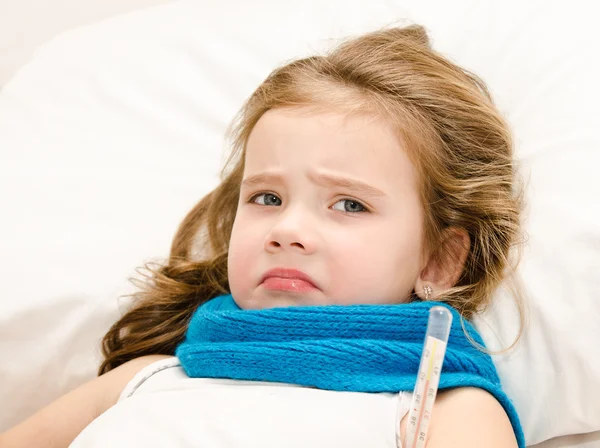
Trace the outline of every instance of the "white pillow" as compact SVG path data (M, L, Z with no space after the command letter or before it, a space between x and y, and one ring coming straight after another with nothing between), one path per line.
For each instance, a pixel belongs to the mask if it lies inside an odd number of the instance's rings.
M427 26L435 47L485 79L513 128L524 175L529 178L527 224L530 237L520 273L530 300L530 330L515 351L495 358L503 381L522 418L527 441L531 444L562 434L600 431L600 356L594 343L600 340L600 228L597 223L600 186L595 173L600 160L600 142L597 135L600 70L591 55L599 54L597 31L583 22L594 14L559 8L559 3L478 2L341 0L296 2L183 0L125 15L68 32L43 47L0 93L0 193L2 197L0 288L0 403L13 403L0 409L0 430L6 429L53 399L94 376L99 360L98 341L127 303L117 297L132 290L126 280L144 261L165 258L177 225L194 203L216 185L224 148L223 133L243 101L276 65L335 45L335 38L366 32L404 17ZM491 349L505 347L514 337L517 320L511 302L501 290L495 308L476 321Z

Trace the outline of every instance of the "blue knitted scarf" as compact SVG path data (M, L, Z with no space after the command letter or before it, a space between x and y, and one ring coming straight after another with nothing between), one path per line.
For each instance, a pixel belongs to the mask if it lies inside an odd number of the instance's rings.
M240 310L231 295L217 297L200 306L191 319L184 342L177 347L176 354L189 377L222 378L289 383L335 391L380 392L412 391L415 386L430 308L435 305L445 306L452 311L454 317L439 385L440 389L463 387L478 387L491 393L503 406L513 426L519 447L525 447L524 437L516 411L501 387L500 381L490 356L475 348L465 335L465 330L479 344L483 345L482 339L469 322L463 320L465 329L461 325L461 319L456 310L441 302L417 302L400 305L307 306L254 310Z

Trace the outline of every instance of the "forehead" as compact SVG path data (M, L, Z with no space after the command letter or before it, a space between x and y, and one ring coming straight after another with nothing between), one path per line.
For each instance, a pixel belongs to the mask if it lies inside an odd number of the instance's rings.
M253 129L248 142L249 146L258 140L262 143L266 143L265 138L274 145L282 142L290 144L290 137L297 141L318 143L323 142L319 146L334 143L346 143L346 149L351 150L359 146L367 150L374 150L378 146L398 145L399 142L387 122L373 114L361 113L351 113L306 106L308 107L282 108L272 109L263 114Z
M406 149L399 136L387 121L372 114L351 114L338 111L303 107L271 109L260 118L251 133L246 146L245 171L249 174L275 169L282 170L286 174L291 171L298 172L323 169L349 175L371 183L378 188L392 189L402 187L416 188L417 182L415 169L407 154Z

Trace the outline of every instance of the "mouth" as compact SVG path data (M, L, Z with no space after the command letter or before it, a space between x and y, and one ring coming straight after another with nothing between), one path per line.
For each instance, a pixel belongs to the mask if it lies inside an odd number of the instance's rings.
M275 268L266 272L261 279L260 287L270 290L294 292L307 292L320 289L316 285L312 278L303 272L295 269Z

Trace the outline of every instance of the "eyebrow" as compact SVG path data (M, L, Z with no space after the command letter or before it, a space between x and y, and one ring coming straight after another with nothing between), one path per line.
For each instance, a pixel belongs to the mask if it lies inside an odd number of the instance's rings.
M318 185L343 188L370 197L384 197L387 195L380 190L364 182L354 179L335 175L320 173L309 173L309 178ZM251 188L263 184L275 184L284 185L285 183L281 175L273 173L262 173L249 176L242 181L242 187Z

